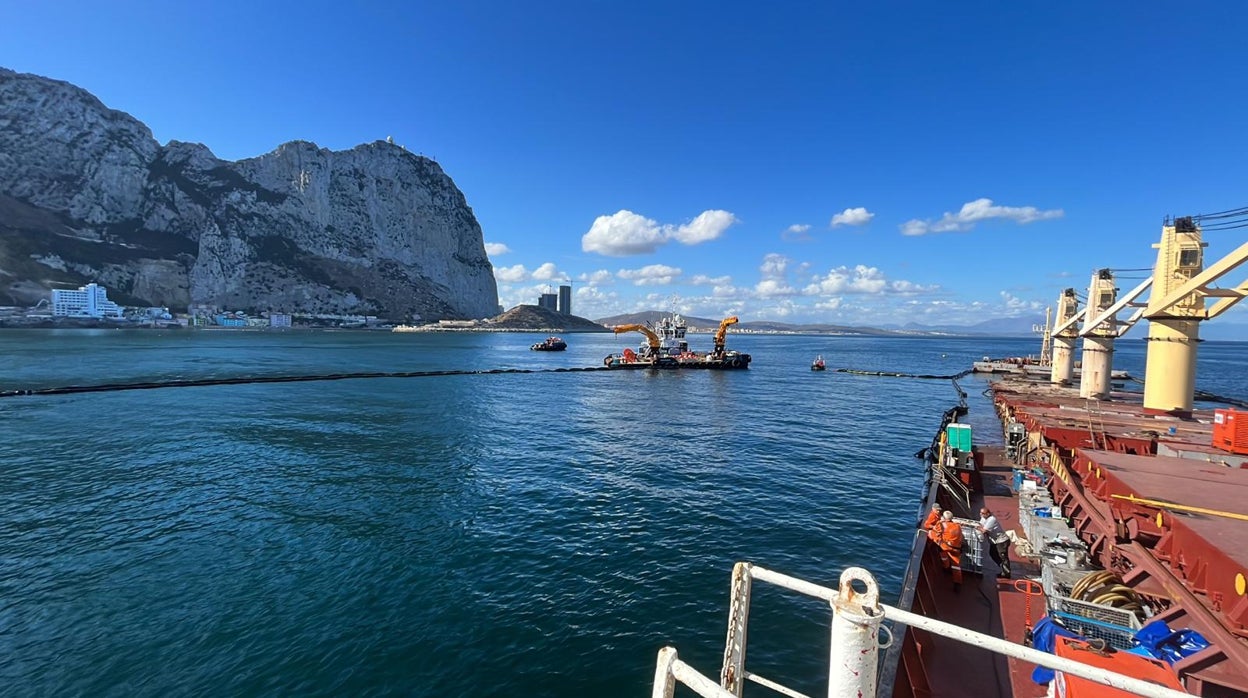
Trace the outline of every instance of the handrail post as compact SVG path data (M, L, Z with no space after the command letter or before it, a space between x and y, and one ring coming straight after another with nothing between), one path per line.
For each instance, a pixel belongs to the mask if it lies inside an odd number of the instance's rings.
M660 648L657 659L654 681L652 687L652 698L673 698L675 687L675 678L672 670L678 656L677 650L671 646Z
M833 613L829 670L828 698L874 698L876 691L878 656L878 636L880 623L884 616L879 601L879 589L872 575L864 568L850 567L841 574L839 594L832 603ZM866 591L860 594L853 586L855 580L866 585Z

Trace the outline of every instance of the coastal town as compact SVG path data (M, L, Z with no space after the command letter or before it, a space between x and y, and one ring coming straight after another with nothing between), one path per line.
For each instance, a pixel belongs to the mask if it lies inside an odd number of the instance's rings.
M76 289L53 289L49 296L30 307L0 306L0 328L81 329L86 328L276 330L301 329L354 329L403 332L428 331L608 331L605 327L584 319L571 316L571 287L563 285L557 293L542 293L536 306L519 306L494 318L468 319L444 319L422 323L418 316L409 324L397 324L375 315L346 315L323 313L248 312L206 304L190 304L185 313L172 311L167 307L124 306L108 298L108 288L97 283L89 283Z
M545 332L549 333L610 332L613 325L654 322L666 313L655 311L592 320L572 314L572 287L564 284L556 290L549 288L538 294L536 305L521 304L505 311L500 305L495 316L472 319L440 319L423 321L418 315L407 322L397 322L375 315L316 313L296 313L232 309L205 303L188 305L185 313L167 307L125 306L109 299L107 287L93 281L75 289L52 289L49 295L31 306L0 306L0 329L167 329L256 330L327 329L405 332ZM927 330L888 330L834 326L799 326L759 321L735 325L732 331L739 334L784 335L830 335L949 336L957 333ZM689 334L711 334L717 330L719 320L687 318Z

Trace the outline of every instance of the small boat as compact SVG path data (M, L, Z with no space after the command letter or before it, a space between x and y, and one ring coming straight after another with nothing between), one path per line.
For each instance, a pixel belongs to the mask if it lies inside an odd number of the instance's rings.
M814 360L811 365L811 371L822 371L826 370L826 366L824 360L820 354Z
M541 342L536 343L531 346L531 350L538 351L564 351L567 347L566 342L558 337L552 336Z

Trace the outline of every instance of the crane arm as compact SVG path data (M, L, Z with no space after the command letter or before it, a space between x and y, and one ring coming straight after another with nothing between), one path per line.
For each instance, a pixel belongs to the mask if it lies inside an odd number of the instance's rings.
M644 325L636 324L626 324L613 327L614 333L619 334L625 332L635 331L640 332L646 336L651 349L658 349L661 344L660 338L651 330Z

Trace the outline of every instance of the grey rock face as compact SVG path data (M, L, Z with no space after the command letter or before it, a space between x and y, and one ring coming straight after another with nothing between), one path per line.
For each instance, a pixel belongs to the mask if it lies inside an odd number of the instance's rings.
M66 83L0 69L0 303L33 303L33 291L99 281L122 303L181 306L203 303L241 310L379 315L393 320L486 318L497 312L497 290L480 228L462 193L435 162L382 141L335 153L298 140L262 156L236 162L219 160L203 145L173 141L162 148L143 124L123 113L108 109L90 94Z

